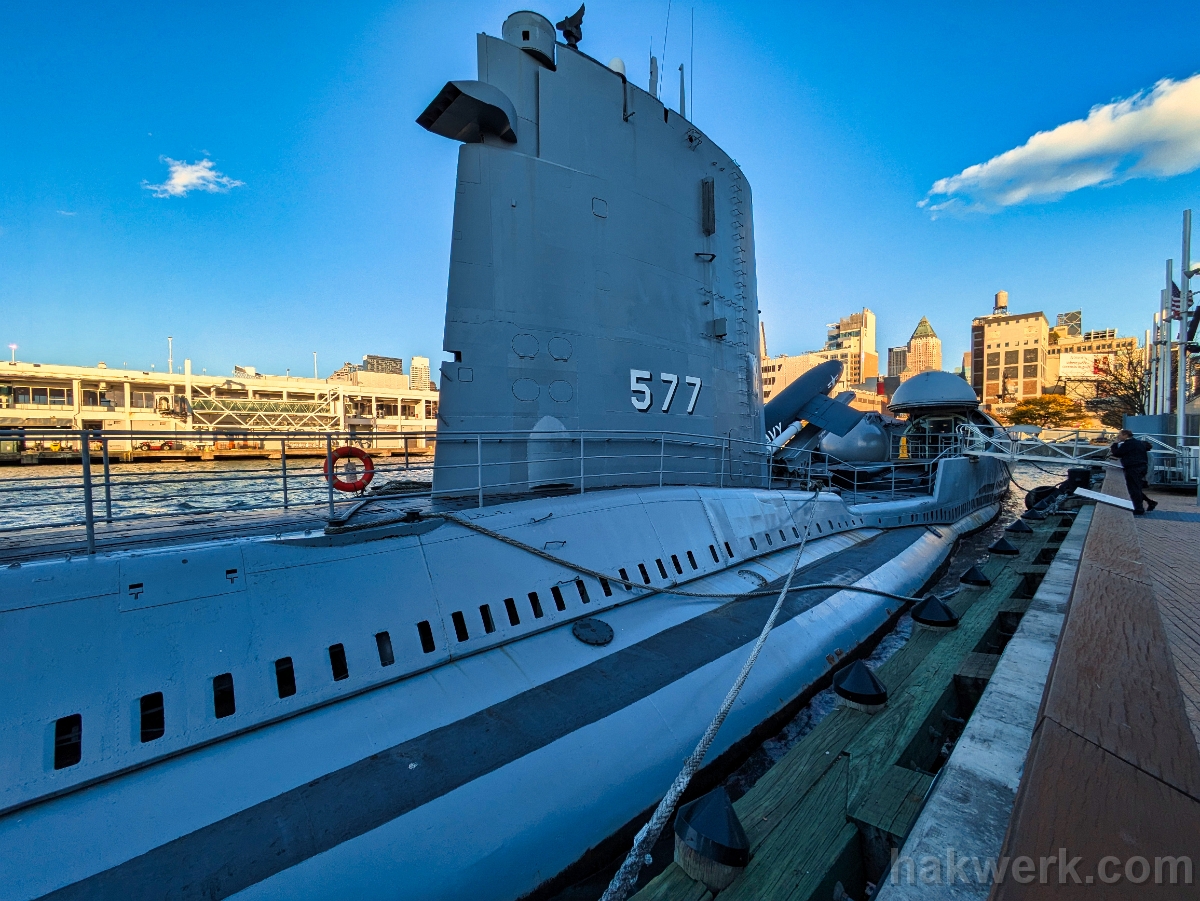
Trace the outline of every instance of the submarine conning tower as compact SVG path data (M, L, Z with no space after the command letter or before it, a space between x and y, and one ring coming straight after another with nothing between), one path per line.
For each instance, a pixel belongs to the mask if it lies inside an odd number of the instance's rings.
M758 356L758 317L750 187L736 163L691 123L607 65L557 41L551 21L533 12L517 12L503 24L503 39L478 34L478 81L450 81L416 121L431 132L460 141L443 350L453 359L442 364L434 495L483 493L494 498L553 488L578 488L582 471L588 488L657 483L661 467L669 471L663 483L732 484L739 468L760 467L764 431ZM684 454L675 454L671 434L699 436Z

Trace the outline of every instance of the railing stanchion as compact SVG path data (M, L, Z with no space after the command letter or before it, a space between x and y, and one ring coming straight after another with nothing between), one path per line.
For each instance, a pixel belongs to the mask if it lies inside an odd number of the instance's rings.
M483 483L482 456L482 436L477 434L477 457L478 507L482 509L483 503L483 496L484 492Z
M335 514L334 489L333 481L335 476L332 452L332 437L331 433L327 433L326 438L327 444L326 473L328 485L328 500L329 516L332 518Z
M102 448L105 501L106 515L106 522L111 524L112 520L111 488L110 467L108 441L107 437L102 436L101 440Z
M726 454L726 443L724 440L721 445L720 473L719 474L719 487L723 489L724 483L725 464Z
M584 434L581 430L580 437L580 494L585 493L585 439Z
M281 450L281 468L283 495L283 506L285 510L289 507L288 486L287 462L286 451L286 438L280 438Z
M663 479L665 456L665 433L660 433L660 456L659 479L659 488L663 487Z
M95 554L95 541L92 484L90 462L90 446L88 430L84 429L81 433L81 456L83 483L87 552L90 556Z
M403 436L404 458L404 464L406 473L409 469L409 451L408 436Z

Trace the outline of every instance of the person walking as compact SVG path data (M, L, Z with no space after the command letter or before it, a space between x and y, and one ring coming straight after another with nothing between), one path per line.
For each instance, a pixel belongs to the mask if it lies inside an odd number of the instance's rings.
M1157 502L1145 496L1143 492L1148 470L1148 452L1153 447L1149 442L1134 438L1132 432L1123 428L1117 435L1118 441L1111 446L1111 454L1121 460L1125 480L1134 515L1139 516L1157 507Z

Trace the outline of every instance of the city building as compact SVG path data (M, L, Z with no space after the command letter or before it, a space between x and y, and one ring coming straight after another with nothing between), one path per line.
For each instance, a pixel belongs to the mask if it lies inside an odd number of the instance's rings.
M84 367L14 361L0 362L0 428L106 429L184 433L195 430L243 431L252 430L328 430L423 431L436 429L438 392L428 379L428 361L418 357L423 367L413 378L403 374L401 359L365 356L363 366L346 365L327 380L261 374L252 366L237 366L230 377L193 373L190 360L184 362L184 371L172 373L108 368L105 363Z
M1072 334L1070 326L1057 326L1049 333L1046 363L1046 385L1062 388L1064 393L1077 398L1088 399L1095 397L1095 386L1113 360L1122 353L1136 353L1140 344L1135 336L1119 337L1115 328L1081 332L1077 327Z
M905 365L897 375L902 382L921 372L942 369L942 356L941 341L932 328L927 318L922 316L905 349ZM889 375L891 375L889 358Z
M985 410L1002 415L1023 399L1040 395L1046 383L1046 355L1050 324L1043 312L1016 314L1009 314L1007 291L999 291L995 296L993 312L989 315L973 319L971 329L971 383Z
M822 349L795 355L766 356L765 331L760 336L760 351L763 355L761 362L764 400L768 400L807 371L828 360L837 359L844 363L842 378L835 387L835 392L847 390L856 385L860 385L878 376L878 355L876 351L876 317L871 310L864 308L861 312L852 314L828 325L827 339Z
M888 348L888 353L887 376L890 378L899 378L907 367L908 355L908 345Z

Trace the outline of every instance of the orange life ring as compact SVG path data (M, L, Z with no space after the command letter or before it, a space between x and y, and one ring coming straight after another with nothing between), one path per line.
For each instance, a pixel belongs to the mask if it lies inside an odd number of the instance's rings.
M359 478L353 481L346 481L338 477L335 471L332 477L332 484L335 489L345 492L356 492L364 490L372 480L374 475L374 466L372 458L363 449L353 446L342 446L333 450L331 455L333 463L350 456L361 461L364 467L364 472ZM330 480L330 458L327 458L323 467L325 477Z

